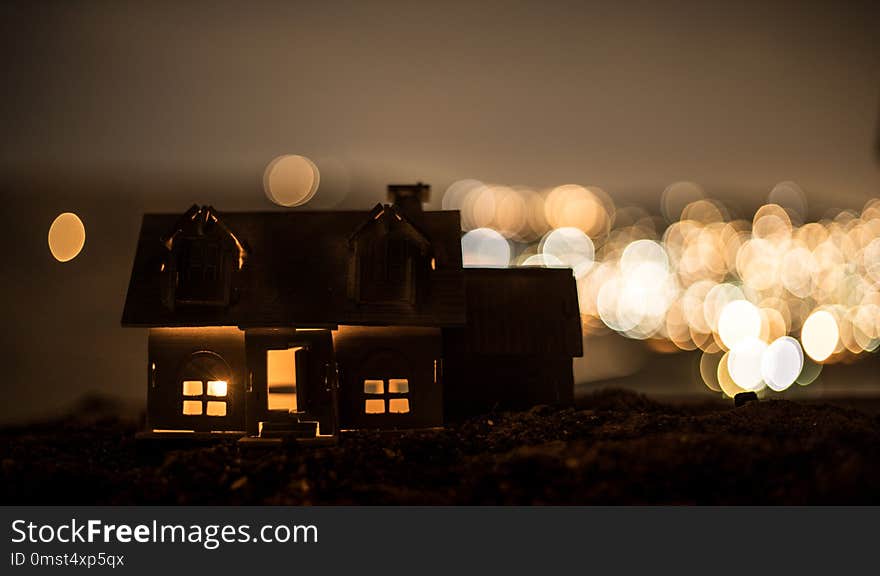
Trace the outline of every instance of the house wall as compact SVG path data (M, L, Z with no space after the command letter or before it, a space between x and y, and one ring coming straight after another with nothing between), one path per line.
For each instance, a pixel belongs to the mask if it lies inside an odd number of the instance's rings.
M410 428L439 426L443 424L442 341L440 329L420 327L367 327L341 326L333 334L340 386L339 393L340 427L344 429L365 428ZM406 379L408 390L407 394L395 394L388 392L391 379L398 380ZM367 394L364 388L364 380L382 381L383 392L379 394ZM382 401L385 409L383 413L366 413L366 400ZM407 400L409 412L393 414L391 400Z
M564 354L481 354L468 350L463 329L446 329L444 333L445 382L444 411L447 420L458 420L498 410L522 410L540 404L572 404L574 399L573 370L572 358Z
M150 328L147 373L147 421L149 429L208 431L245 431L245 413L246 365L244 332L234 327L210 327L182 328ZM200 362L199 376L209 376L205 371L206 364L211 378L227 381L226 396L212 401L225 403L225 416L195 415L184 415L183 410L183 400L207 403L208 397L183 397L182 380L198 377L192 373L194 358L217 358L217 369L211 368L212 362Z

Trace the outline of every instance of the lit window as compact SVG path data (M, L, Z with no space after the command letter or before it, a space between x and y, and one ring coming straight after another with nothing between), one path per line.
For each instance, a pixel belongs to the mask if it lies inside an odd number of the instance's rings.
M207 392L208 396L212 396L219 397L226 396L227 392L227 382L222 380L218 381L207 381Z
M367 379L363 380L365 399L364 410L365 414L405 414L410 412L410 405L408 395L410 391L408 378L389 378L387 379Z
M409 413L409 400L406 398L390 398L389 401L389 413Z
M382 399L366 399L365 402L365 413L370 414L380 414L385 413L385 401Z
M226 416L226 402L214 401L208 401L207 404L207 416Z
M183 401L183 415L202 415L202 401Z
M388 379L388 393L396 393L405 394L409 392L408 379Z
M369 394L384 394L384 380L364 380L364 393Z
M183 382L183 396L201 396L203 392L203 381L198 381L187 380Z

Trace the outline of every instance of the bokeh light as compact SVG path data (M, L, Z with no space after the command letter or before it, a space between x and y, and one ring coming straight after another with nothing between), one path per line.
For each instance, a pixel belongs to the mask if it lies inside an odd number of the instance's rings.
M264 172L263 179L264 192L270 201L280 206L289 207L298 206L307 203L315 194L320 184L320 173L314 162L304 156L296 155L283 155L277 157L268 164Z
M595 251L593 242L582 230L572 227L565 227L555 229L547 234L540 243L540 251L542 255L549 258L553 261L560 262L572 269L574 274L578 278L582 278L588 273L594 262Z
M725 395L731 398L735 397L737 393L745 392L746 390L737 385L730 373L729 366L730 352L728 351L723 354L718 364L717 371L717 379L719 386Z
M801 340L805 353L817 362L822 362L828 359L834 352L839 342L839 329L838 324L834 316L826 310L817 310L808 317L803 326L801 334Z
M733 212L692 181L675 182L664 189L654 211L635 205L617 206L603 189L571 183L540 190L471 180L453 182L442 199L442 208L460 210L463 230L477 233L463 241L467 265L570 267L575 275L584 337L610 332L642 341L654 351L700 351L700 374L708 389L731 396L746 389L785 391L795 382L804 387L816 381L826 363L849 363L880 348L880 199L869 200L861 210L831 210L820 220L810 222L807 196L796 182L783 181L768 189L767 201L752 214L732 219Z
M736 342L731 349L728 359L728 367L731 378L740 387L746 390L759 390L764 384L762 373L762 358L768 345L757 337L746 337Z
M761 362L761 370L762 378L769 388L778 392L785 390L795 382L802 371L804 363L804 356L800 344L794 338L787 336L782 336L773 341L764 352Z
M742 341L748 339L756 340L760 336L762 320L759 310L752 304L745 300L735 300L725 305L719 317L718 324L718 333L725 346L731 350Z
M48 244L52 255L58 262L66 262L75 258L83 249L85 242L85 227L81 220L75 213L66 212L57 216L50 226L48 234Z
M465 233L461 240L463 265L467 267L481 267L494 268L507 267L510 261L510 247L506 239L495 230L487 228L479 228Z

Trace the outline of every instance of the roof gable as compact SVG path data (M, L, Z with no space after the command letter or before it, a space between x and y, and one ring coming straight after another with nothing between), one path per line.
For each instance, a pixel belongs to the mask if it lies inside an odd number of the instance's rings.
M416 234L431 244L436 264L430 280L431 297L423 309L407 312L379 307L368 307L357 310L347 309L346 280L350 238L376 210L370 211L349 211L227 212L220 219L244 250L245 257L240 272L238 300L226 308L213 310L170 310L161 303L160 269L167 247L163 244L177 228L182 216L171 214L148 214L143 217L122 320L125 326L189 326L232 325L244 327L273 326L334 326L339 324L410 325L445 326L463 325L465 320L464 279L461 264L459 213L450 211L426 212L419 230L410 224L407 234Z

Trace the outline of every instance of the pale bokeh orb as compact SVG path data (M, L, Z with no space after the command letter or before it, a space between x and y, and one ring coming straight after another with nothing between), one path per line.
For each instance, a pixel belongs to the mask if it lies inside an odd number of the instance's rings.
M764 352L761 362L761 370L762 378L769 388L777 392L785 390L795 382L801 373L804 365L804 356L800 345L796 339L788 336L783 336L773 341Z
M718 363L717 370L717 379L719 386L725 395L731 398L735 397L735 395L746 390L737 385L731 376L729 366L730 352L725 352Z
M728 367L731 378L740 387L746 390L756 391L762 388L764 384L762 373L762 359L767 347L766 343L756 337L746 337L737 342L735 346L731 348L728 363Z
M693 182L685 181L681 181L670 184L663 192L661 196L661 212L668 222L674 222L679 220L685 207L694 202L701 200L705 197L702 187Z
M806 197L803 191L795 182L789 181L785 181L779 183L773 188L768 197L768 203L775 204L781 206L796 223L801 223L805 221L808 207Z
M52 223L48 233L48 243L52 256L60 262L66 262L75 258L81 251L85 242L85 229L83 223L75 213L66 212L57 216Z
M540 247L541 254L554 259L571 268L576 278L583 278L589 271L594 264L595 249L592 240L581 229L573 227L563 227L554 230L547 234L541 242Z
M823 365L820 363L813 362L810 358L804 356L804 364L801 372L795 381L801 386L808 386L818 379L822 371Z
M801 333L801 342L804 350L808 356L817 362L823 362L834 352L838 344L840 335L838 324L833 314L825 310L817 310L812 313L804 323Z
M758 339L761 333L762 323L762 317L757 307L745 300L737 300L727 303L722 310L718 320L718 333L724 345L731 350L741 341L749 338Z
M875 238L867 244L863 250L863 263L866 271L870 278L876 282L880 283L880 238Z
M519 265L523 267L536 267L559 268L569 267L556 257L551 255L541 254L533 254L522 261Z
M701 356L699 366L700 373L703 381L708 388L715 392L722 392L718 379L718 367L723 355L719 353L708 353L704 352Z
M578 228L593 238L606 234L610 229L613 218L614 206L609 196L599 188L588 188L574 184L569 184L555 187L547 194L544 204L544 215L547 222L552 228L571 227Z
M497 231L487 228L478 228L465 233L461 241L463 266L468 267L503 268L508 266L510 259L510 246L507 240Z
M716 284L710 288L703 301L703 316L708 327L712 331L717 332L720 315L726 305L733 301L746 299L743 292L739 287L729 283Z
M320 173L314 162L304 156L296 155L283 155L277 157L268 164L264 172L263 179L264 191L268 199L277 205L287 207L299 206L305 204L316 194L320 181Z
M442 210L462 210L465 199L469 192L484 185L481 181L474 179L463 179L454 182L447 188L441 200L441 206Z
M658 243L654 241L646 239L641 239L633 242L626 246L620 259L620 266L621 270L624 274L628 274L632 272L636 269L646 264L651 264L665 271L669 269L669 261L668 256L664 248Z

